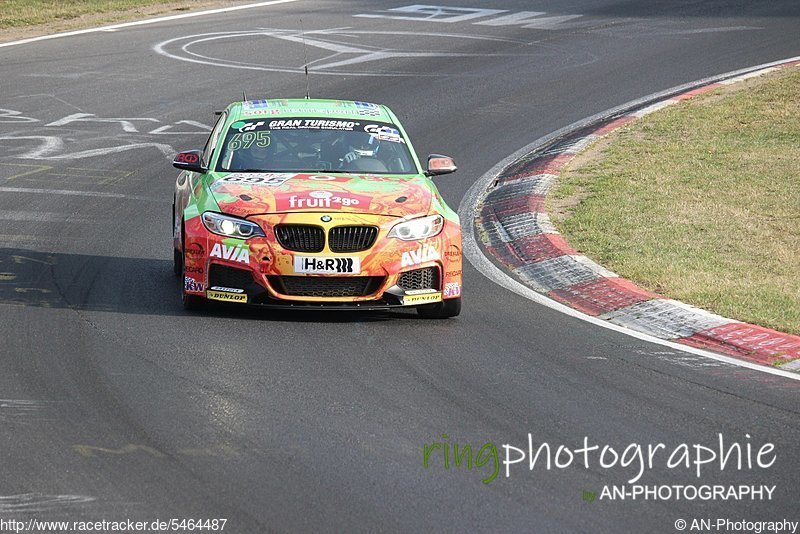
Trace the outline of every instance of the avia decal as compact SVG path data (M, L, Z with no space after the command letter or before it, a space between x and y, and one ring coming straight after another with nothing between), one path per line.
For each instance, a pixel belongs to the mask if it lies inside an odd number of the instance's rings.
M249 263L249 245L242 245L228 246L224 244L215 243L210 254L210 256L243 263Z
M430 261L439 260L441 256L433 245L424 244L426 245L421 245L415 250L408 252L402 252L401 267L405 267L419 264Z
M279 194L275 196L276 200L276 207L277 211L285 211L303 209L331 209L336 210L346 207L356 206L364 208L368 207L371 201L371 197L357 194L336 194L330 191L311 191L304 194Z

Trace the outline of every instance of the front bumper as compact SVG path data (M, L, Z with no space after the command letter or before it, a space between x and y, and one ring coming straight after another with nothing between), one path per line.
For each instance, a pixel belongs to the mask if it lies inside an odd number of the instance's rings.
M441 233L431 238L417 241L406 241L387 237L390 229L400 220L394 217L354 214L298 213L255 216L249 217L264 229L266 236L246 240L227 238L208 232L198 217L186 221L185 249L184 260L186 268L184 290L187 294L200 295L213 300L286 308L323 309L382 309L423 305L461 296L461 246L460 225L447 220ZM333 252L327 239L320 252L301 252L285 249L275 234L276 225L312 225L322 228L326 237L335 226L374 226L379 230L374 244L366 250L348 253ZM343 271L329 274L297 272L314 265L336 267L344 265ZM409 285L420 271L426 271L427 288Z

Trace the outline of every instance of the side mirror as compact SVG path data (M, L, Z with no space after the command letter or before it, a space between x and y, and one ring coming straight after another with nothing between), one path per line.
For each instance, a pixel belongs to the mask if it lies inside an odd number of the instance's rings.
M201 164L202 150L191 150L177 153L172 163L175 168L188 171L200 173L204 173L207 169L203 168Z
M451 173L456 171L457 167L451 157L437 154L432 154L428 156L426 176L431 176Z

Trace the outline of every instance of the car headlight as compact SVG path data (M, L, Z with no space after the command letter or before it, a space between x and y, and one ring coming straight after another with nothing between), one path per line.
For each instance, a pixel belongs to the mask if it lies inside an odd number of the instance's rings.
M258 236L265 236L263 230L255 223L242 219L211 212L205 212L202 216L202 220L205 226L210 232L224 236L245 239Z
M414 219L396 224L389 233L387 237L395 237L405 241L417 240L432 237L440 233L444 225L444 218L440 215L434 215Z

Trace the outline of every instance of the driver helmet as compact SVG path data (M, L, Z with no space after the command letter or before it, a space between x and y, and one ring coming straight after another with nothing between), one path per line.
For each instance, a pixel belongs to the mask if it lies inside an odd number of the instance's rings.
M255 161L262 162L266 162L270 160L273 154L272 142L268 145L263 147L258 145L257 143L253 143L253 144L248 150L248 155L250 159Z
M363 157L375 156L377 153L379 148L380 142L377 137L365 132L355 132L347 136L347 141L351 151L352 151Z

